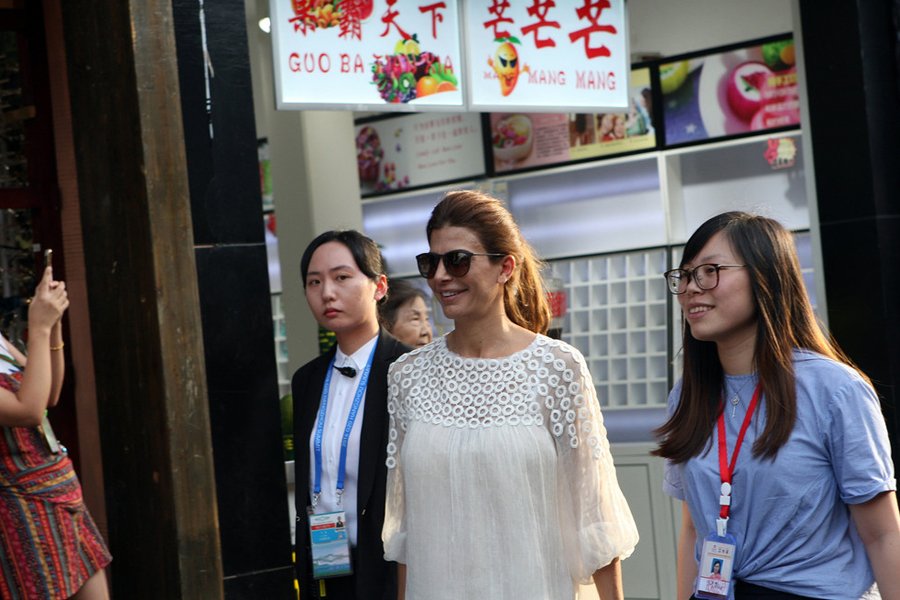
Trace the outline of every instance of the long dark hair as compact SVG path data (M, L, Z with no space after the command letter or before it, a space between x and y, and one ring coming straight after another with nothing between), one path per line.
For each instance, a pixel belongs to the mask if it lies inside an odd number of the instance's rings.
M700 226L687 242L680 267L692 261L715 234L721 232L747 268L757 309L757 326L754 357L767 413L765 427L753 447L753 456L773 459L791 435L797 414L796 391L792 355L795 348L807 349L846 364L859 371L818 323L806 292L792 235L778 221L741 212L728 212L713 217ZM682 317L683 343L683 370L681 396L678 406L667 422L654 433L661 439L659 447L651 453L681 463L703 452L710 442L715 421L721 408L721 391L724 386L724 374L715 342L697 340Z
M306 286L306 280L311 259L315 251L321 246L329 242L336 241L346 246L351 253L358 268L369 278L374 281L378 280L380 276L387 274L386 263L377 244L370 238L355 230L331 230L317 236L307 247L301 259L301 274L304 290Z
M478 191L467 190L448 192L434 209L427 225L426 231L429 242L434 231L446 227L460 227L468 229L476 235L487 253L493 253L512 256L516 259L516 266L509 281L504 285L504 305L506 314L512 322L535 333L546 333L550 320L550 310L540 275L540 264L532 248L524 239L511 215L498 200ZM491 262L501 262L502 258L490 257Z

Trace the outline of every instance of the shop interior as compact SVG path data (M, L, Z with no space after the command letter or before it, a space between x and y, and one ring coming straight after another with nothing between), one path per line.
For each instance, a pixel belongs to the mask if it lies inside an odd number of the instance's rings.
M289 417L291 374L322 350L321 332L308 310L299 273L300 255L317 233L334 228L360 229L382 245L392 274L422 286L411 257L428 250L423 227L433 206L450 188L480 188L503 200L546 265L545 280L557 300L553 329L586 356L600 400L621 484L637 520L642 542L622 567L628 598L673 599L680 510L661 490L663 464L648 454L678 367L679 315L660 274L676 263L688 234L710 215L734 208L777 218L794 233L809 295L821 318L888 398L883 407L895 438L898 420L892 398L897 356L896 218L896 199L895 142L885 87L897 80L872 74L885 66L878 30L879 9L840 3L821 9L806 0L697 0L669 3L627 0L632 66L684 65L686 78L705 57L791 37L799 87L800 123L767 131L640 148L525 168L497 154L470 177L373 191L360 176L358 146L361 130L416 116L342 110L276 110L271 34L264 31L270 0L209 2L202 28L196 3L163 1L163 9L98 2L0 0L0 16L17 15L0 27L0 148L4 168L0 173L0 270L4 291L0 327L15 342L23 336L27 304L46 246L55 248L54 270L66 279L72 302L65 331L69 364L64 399L52 415L59 437L66 441L99 528L113 542L113 591L135 597L292 597L293 479ZM804 30L818 50L832 47L831 20L860 23L827 61L804 61ZM824 134L813 140L811 122L842 127L840 149ZM468 115L486 139L502 117ZM832 86L832 62L858 78ZM452 325L431 305L436 336ZM584 115L563 115L575 133L584 134ZM809 103L825 95L830 106L811 117ZM851 268L858 276L851 286L834 283ZM791 148L786 159L766 160L773 148ZM261 208L254 172L260 166ZM597 130L599 115L586 115Z
M647 455L653 444L652 430L664 422L664 409L678 357L679 313L664 286L661 274L676 264L688 235L709 216L727 210L746 210L776 218L794 232L810 297L816 305L816 243L809 226L815 219L815 195L808 190L803 126L695 144L652 149L582 161L405 190L402 186L372 194L357 172L357 137L365 124L411 125L408 117L346 111L275 111L271 37L264 29L269 6L265 0L246 3L257 128L265 174L264 189L276 352L281 399L289 399L291 374L320 350L317 326L308 313L299 276L299 256L313 235L332 228L359 228L381 245L391 276L407 278L427 290L415 273L414 255L428 250L424 229L431 209L446 190L477 187L503 200L545 264L544 281L567 302L553 324L587 359L601 404L622 487L632 504L643 542L622 567L628 597L671 598L680 511L661 491L662 462ZM698 52L797 32L791 4L773 1L762 5L712 0L661 6L651 0L627 1L633 65L647 58L690 57ZM775 168L762 158L771 141L782 138L798 151L789 168ZM435 302L430 308L437 336L446 333L451 326ZM293 463L286 462L286 471L293 517Z

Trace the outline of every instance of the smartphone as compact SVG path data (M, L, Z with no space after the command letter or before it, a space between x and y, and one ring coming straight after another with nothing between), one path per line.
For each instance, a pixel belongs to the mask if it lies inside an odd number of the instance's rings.
M44 250L44 264L45 268L48 267L52 267L52 256L53 250L49 248Z

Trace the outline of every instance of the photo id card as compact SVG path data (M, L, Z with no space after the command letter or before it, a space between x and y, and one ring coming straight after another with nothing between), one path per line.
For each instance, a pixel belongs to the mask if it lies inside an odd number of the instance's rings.
M715 533L711 533L704 540L701 553L698 575L695 585L695 595L699 598L703 598L711 600L723 600L727 598L732 581L732 574L736 545L734 538L729 534L720 537Z
M343 576L352 574L350 546L344 510L321 514L309 514L309 523L313 572L314 578L318 579Z

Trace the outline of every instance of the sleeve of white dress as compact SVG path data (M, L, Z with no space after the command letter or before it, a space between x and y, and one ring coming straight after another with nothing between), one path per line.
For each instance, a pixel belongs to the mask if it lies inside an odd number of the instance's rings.
M407 425L401 397L401 372L406 356L403 356L391 365L388 376L388 386L389 438L386 460L388 469L385 517L382 536L385 550L385 560L406 564L405 492L401 460L401 449Z
M623 559L631 555L638 540L638 531L628 504L620 490L593 382L582 355L573 347L563 344L555 351L553 364L548 366L550 384L557 382L553 375L559 378L557 385L549 385L545 403L550 412L550 427L559 452L559 493L561 524L569 568L573 578L583 584L589 583L593 573L618 558Z

